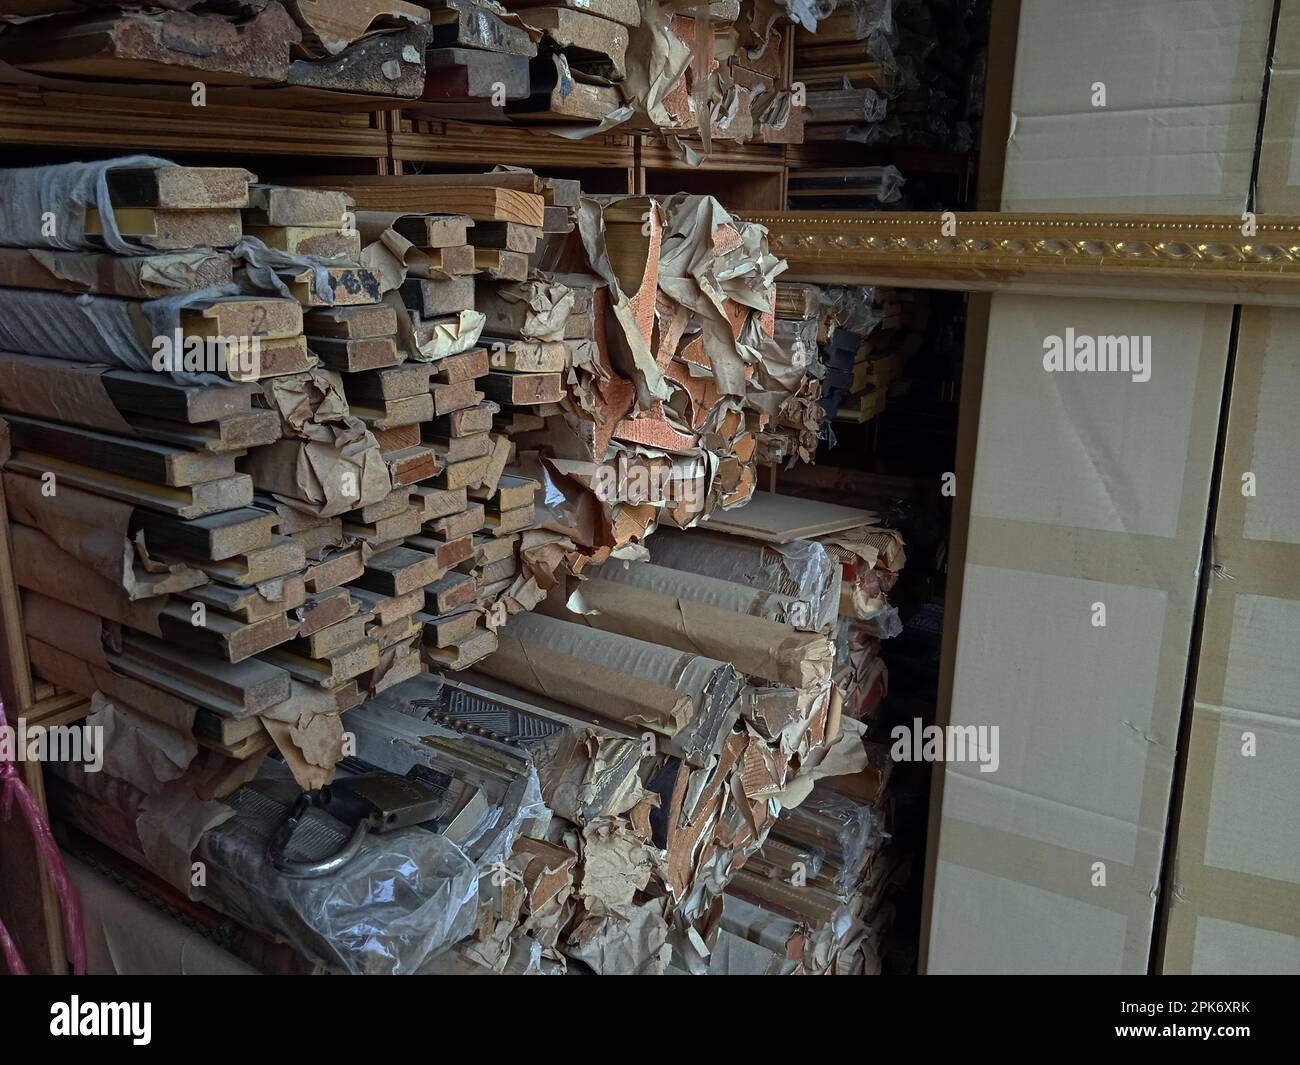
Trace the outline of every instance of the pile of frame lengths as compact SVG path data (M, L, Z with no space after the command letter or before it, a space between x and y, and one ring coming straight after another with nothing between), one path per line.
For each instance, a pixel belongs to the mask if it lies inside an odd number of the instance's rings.
M192 168L137 158L0 172L4 222L0 253L0 400L11 449L4 475L26 628L36 673L64 689L113 697L125 713L164 721L211 752L253 764L275 746L304 788L324 784L343 751L342 712L422 670L464 668L496 647L479 587L499 586L516 566L517 534L530 520L534 482L505 472L508 446L491 427L498 408L479 387L489 373L488 351L476 346L482 322L470 299L446 315L408 310L399 295L408 279L446 276L428 262L393 272L362 265L358 212L342 192L261 185L239 168Z
M719 142L799 143L804 109L796 105L786 64L790 25L782 7L748 0L688 10L654 0L382 0L227 0L212 2L103 4L92 0L0 0L0 80L57 89L182 105L334 112L395 112L408 131L437 135L428 125L439 120L518 127L575 140L614 129L661 136L676 155L695 162Z
M782 306L764 233L704 197L592 199L570 182L518 172L271 187L238 168L189 168L139 157L0 173L0 410L6 430L4 484L30 658L39 678L90 699L90 722L109 737L103 774L62 771L53 806L79 832L332 971L409 972L456 965L501 971L710 972L728 924L726 890L746 868L767 879L787 847L820 837L827 788L861 793L873 768L858 720L885 687L877 656L902 543L864 512L809 515L756 493L759 434L788 432L795 457L811 457L818 399L807 354L814 317ZM273 845L303 792L368 795L374 780L396 776L431 789L426 821L372 837L338 873L315 879L286 874L312 856ZM846 896L885 868L847 848L833 885L860 928L876 913ZM809 925L808 971L859 968L865 933L830 945ZM391 906L321 905L353 898L354 877L391 885ZM336 808L313 805L305 815L325 841L349 836ZM629 497L632 470L674 471L664 494ZM194 860L213 874L205 886L189 882ZM807 310L820 293L784 293Z

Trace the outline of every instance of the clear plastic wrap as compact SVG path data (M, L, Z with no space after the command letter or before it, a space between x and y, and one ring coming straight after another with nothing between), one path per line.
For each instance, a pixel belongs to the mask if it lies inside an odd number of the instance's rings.
M456 841L483 872L508 858L520 833L543 836L552 816L543 799L536 770L526 752L486 736L468 736L435 720L444 706L442 677L424 673L378 695L348 714L348 726L356 738L356 757L390 772L404 775L417 766L444 772L471 783L482 792L481 814L472 823L458 827Z
M278 822L266 802L291 804L299 790L291 779L268 779L268 774L288 771L271 762L260 777L225 800L237 811L235 817L205 834L194 855L207 865L208 896L233 917L283 938L308 954L352 974L410 974L472 931L477 912L479 870L471 859L447 838L417 827L365 838L358 853L338 871L322 877L300 879L281 876L267 859L267 846ZM322 811L313 808L311 831L295 833L290 855L306 861L332 852L348 829Z
M888 838L883 813L875 807L860 803L827 787L816 787L798 807L783 811L773 834L787 839L799 846L801 854L809 863L810 875L825 875L832 879L838 890L846 894L854 889L862 876L868 853L879 849Z
M107 178L109 170L125 168L149 168L173 165L167 160L149 155L137 155L89 163L72 163L30 168L0 170L0 246L70 250L108 251L120 255L154 254L151 250L122 238L113 213ZM86 212L93 208L99 213L102 235L91 241L85 234Z
M70 763L52 765L50 802L64 820L154 872L177 889L264 933L285 940L312 958L345 972L401 974L416 972L434 956L471 933L477 910L479 869L453 841L419 827L364 838L359 852L337 873L313 879L293 879L279 874L267 858L268 842L301 792L285 765L268 760L253 780L222 801L203 801L175 787L163 796L147 796L128 782L104 773L89 773ZM293 859L312 860L336 852L352 830L319 808L310 809L285 853Z
M836 327L861 336L866 336L878 326L881 320L875 312L876 288L872 286L823 286L818 290L822 316L828 318Z
M802 607L797 616L787 612L786 622L797 628L829 632L838 616L841 578L841 568L819 542L798 540L778 545L697 529L685 533L661 527L647 542L651 563L762 589L795 599Z

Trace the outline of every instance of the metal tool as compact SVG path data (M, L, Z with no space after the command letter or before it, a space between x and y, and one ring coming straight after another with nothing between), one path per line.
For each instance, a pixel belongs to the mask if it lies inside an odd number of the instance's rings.
M318 791L304 792L297 800L271 838L267 854L274 867L283 875L296 878L310 878L328 875L342 868L356 856L367 834L380 834L435 821L447 806L448 782L426 780L416 773L405 776L379 771L340 779ZM307 823L312 808L318 808L336 820L352 827L351 834L339 849L321 858L306 860L290 858L287 852L296 832Z

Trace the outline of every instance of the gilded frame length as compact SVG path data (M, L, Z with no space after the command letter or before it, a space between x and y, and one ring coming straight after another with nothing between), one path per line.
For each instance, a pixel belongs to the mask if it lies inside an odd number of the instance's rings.
M1052 295L1099 296L1139 299L1300 306L1300 216L1093 216L1068 214L828 212L745 213L742 218L768 227L770 251L790 264L780 280Z

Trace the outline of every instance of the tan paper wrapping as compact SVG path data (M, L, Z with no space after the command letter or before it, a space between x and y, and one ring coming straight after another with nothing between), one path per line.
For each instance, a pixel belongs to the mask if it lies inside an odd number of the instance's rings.
M103 772L127 781L145 794L155 794L182 775L198 753L198 745L192 733L179 731L97 691L92 697L92 714L84 721L87 728L102 728Z
M5 494L13 521L40 531L44 536L105 580L120 587L132 601L185 590L209 582L205 573L180 563L163 564L149 556L143 532L130 538L131 505L65 485L57 485L53 495L45 495L42 480L8 471L3 475Z
M498 651L476 665L481 672L605 717L671 735L686 727L710 679L725 663L534 614L520 614L501 630Z
M162 636L158 618L166 603L165 596L132 602L122 588L65 551L42 533L25 525L12 525L11 529L16 578L20 586L155 636Z
M104 653L105 623L100 617L36 592L26 591L22 597L24 628L29 638L59 648L94 666L107 671L110 667Z
M820 634L800 632L782 623L705 604L682 596L667 594L602 579L598 574L574 586L564 608L555 603L543 608L554 616L560 610L564 619L733 664L742 673L798 688L807 687L829 676L835 655L830 641Z
M32 356L13 355L0 358L0 403L6 409L20 414L86 426L123 436L133 437L137 434L114 405L103 385L101 376L113 367L69 362Z

